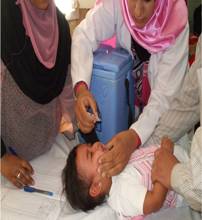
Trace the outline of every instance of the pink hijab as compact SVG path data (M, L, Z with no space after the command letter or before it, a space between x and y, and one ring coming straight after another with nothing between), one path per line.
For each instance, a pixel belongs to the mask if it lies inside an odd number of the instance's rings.
M47 10L42 10L33 5L30 0L17 0L15 4L20 4L23 20L23 24L26 31L26 35L30 37L31 42L36 55L38 59L45 67L50 69L54 67L56 60L56 59L58 44L59 35L57 19L56 8L54 4L53 0L48 1L50 2L48 7Z
M188 17L187 8L186 4L184 0L155 0L155 7L153 16L149 20L146 25L142 28L136 27L135 23L130 15L128 7L128 0L122 0L122 10L125 22L134 40L151 53L155 53L166 50L169 46L173 44L178 36L182 31L187 23Z

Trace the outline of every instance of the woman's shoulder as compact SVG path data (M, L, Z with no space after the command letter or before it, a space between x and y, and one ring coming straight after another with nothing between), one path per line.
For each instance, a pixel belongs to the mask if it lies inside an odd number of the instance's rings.
M91 9L94 10L101 10L99 9L103 10L102 9L109 11L111 14L116 13L121 14L121 0L103 0L99 2L96 6Z
M174 41L173 44L172 43L169 49L168 47L168 53L171 50L178 51L178 53L186 48L188 53L188 48L189 44L188 46L189 32L189 24L187 23L183 30L181 32Z
M187 24L182 31L174 41L173 39L173 43L170 46L170 47L163 51L159 51L161 52L151 54L152 62L154 61L152 60L159 60L163 61L163 60L168 58L169 57L175 57L176 59L176 55L179 54L181 56L183 54L187 54L188 57L188 52L189 44L188 46L189 31L189 27L188 22ZM182 56L185 58L186 58L186 56Z

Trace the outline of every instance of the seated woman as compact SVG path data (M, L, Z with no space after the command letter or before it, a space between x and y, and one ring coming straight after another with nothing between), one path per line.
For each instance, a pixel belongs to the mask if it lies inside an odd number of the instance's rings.
M35 183L32 177L33 170L28 161L44 153L50 149L59 131L61 121L69 122L70 129L73 116L73 105L74 103L71 82L71 78L68 69L70 62L70 57L71 39L68 24L64 16L56 7L53 0L8 0L1 0L2 11L1 22L2 33L1 31L1 84L2 92L1 96L2 100L1 105L1 137L2 141L1 174L16 186L21 187ZM18 156L14 155L9 152L9 147L12 147L15 152Z
M70 153L62 175L63 179L64 191L68 200L73 208L85 211L92 209L106 200L110 207L119 214L125 216L130 217L152 213L160 209L162 206L167 207L179 206L183 198L172 191L168 192L166 188L158 182L155 182L152 186L151 175L151 167L154 157L154 151L159 148L155 146L139 149L134 152L131 157L129 163L119 175L112 177L104 177L97 173L99 157L108 151L99 141L92 145L85 144L81 144L74 148ZM167 138L163 138L162 141L161 146L165 148L169 151L173 151L173 143ZM183 160L186 160L186 156L184 156Z

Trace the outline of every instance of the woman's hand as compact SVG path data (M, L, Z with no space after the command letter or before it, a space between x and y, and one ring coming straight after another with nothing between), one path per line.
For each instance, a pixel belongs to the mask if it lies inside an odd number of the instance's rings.
M165 136L165 138L164 136L161 140L161 148L163 148L167 150L171 153L173 153L174 149L174 144L171 140L170 138L169 140L169 138Z
M1 174L5 177L16 186L16 187L21 188L26 185L34 185L34 181L31 176L33 173L34 172L32 167L28 162L24 160L19 157L9 154L5 154L1 159Z
M170 178L173 166L174 166L177 161L175 157L172 155L174 150L174 143L166 136L161 139L161 148L160 148L157 150L156 150L154 155L155 157L152 167L152 176L151 174L152 181L153 183L157 181L161 182L162 186L163 185L168 188L170 188Z
M157 181L159 182L167 188L171 188L171 174L174 167L179 162L173 154L166 149L162 147L156 151L155 154L155 159L152 166L152 180L153 182Z
M134 130L130 129L129 130L121 132L116 135L108 142L106 146L109 150L109 151L102 155L99 160L98 172L103 176L108 176L108 177L116 175L120 173L124 168L128 162L132 153L137 147L139 138L137 134Z
M80 130L84 133L90 133L93 129L97 120L98 116L97 110L97 106L95 101L92 95L89 90L85 87L83 87L81 86L78 91L76 95L77 98L75 107L75 111L77 120L77 124ZM88 108L91 108L93 114L89 114L87 111Z

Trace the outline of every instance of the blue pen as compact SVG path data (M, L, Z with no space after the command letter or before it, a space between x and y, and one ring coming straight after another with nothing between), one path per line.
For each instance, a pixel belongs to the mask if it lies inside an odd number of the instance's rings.
M53 196L53 192L43 190L28 186L24 186L24 191L27 192L31 192L29 193L35 192L44 194L49 196Z

